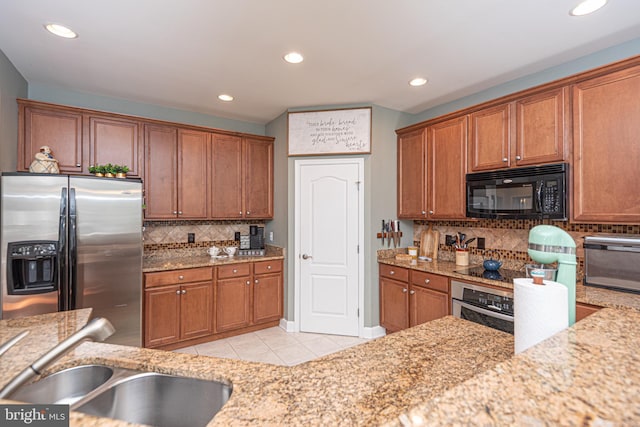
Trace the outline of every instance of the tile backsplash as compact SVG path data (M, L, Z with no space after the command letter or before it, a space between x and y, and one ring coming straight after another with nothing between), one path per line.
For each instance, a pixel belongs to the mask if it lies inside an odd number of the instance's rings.
M481 263L487 250L496 250L499 257L503 260L505 268L520 269L532 261L527 252L529 230L536 225L545 224L556 226L566 231L576 242L579 271L583 271L584 261L584 252L583 245L585 236L600 234L640 234L640 225L575 224L561 221L537 220L479 220L475 221L433 221L433 230L440 232L440 242L438 255L439 259L451 261L456 257L453 248L445 245L445 235L455 235L458 231L466 234L467 238L478 237L485 237L485 250L477 250L477 242L472 243L470 249L470 263ZM430 221L414 221L413 232L413 239L416 245L419 244L421 232L427 229Z
M233 245L235 232L239 232L244 235L249 233L250 224L264 227L264 221L144 221L143 240L145 251L171 249L182 249L208 247L212 245L224 246ZM188 243L188 233L195 233L195 243Z

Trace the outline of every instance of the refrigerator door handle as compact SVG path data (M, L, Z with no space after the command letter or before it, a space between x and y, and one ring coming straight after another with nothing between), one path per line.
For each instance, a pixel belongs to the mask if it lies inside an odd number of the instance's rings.
M69 191L69 278L68 282L69 288L68 310L72 310L76 308L76 302L78 289L77 276L77 244L76 197L75 188L70 188Z
M67 242L67 200L67 187L63 187L61 191L58 239L58 251L57 256L58 260L57 265L58 269L57 273L58 289L58 310L61 311L67 310L68 298L67 300L68 290L67 263L66 264Z

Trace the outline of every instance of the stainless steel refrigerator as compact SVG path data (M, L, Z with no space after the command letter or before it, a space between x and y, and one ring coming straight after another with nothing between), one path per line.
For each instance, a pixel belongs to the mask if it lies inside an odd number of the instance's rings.
M92 317L101 316L112 322L117 331L106 342L137 346L141 346L142 264L142 185L140 180L22 173L3 173L1 179L1 247L2 319L83 308L93 308Z

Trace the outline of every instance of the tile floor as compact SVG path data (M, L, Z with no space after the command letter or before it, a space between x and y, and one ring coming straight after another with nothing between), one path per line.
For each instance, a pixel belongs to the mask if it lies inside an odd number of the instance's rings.
M177 352L204 355L289 366L298 364L366 342L364 338L297 332L287 332L277 326L271 328L175 350Z

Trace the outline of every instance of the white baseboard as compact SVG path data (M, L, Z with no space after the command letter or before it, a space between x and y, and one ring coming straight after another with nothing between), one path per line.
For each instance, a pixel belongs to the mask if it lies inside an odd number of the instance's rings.
M386 335L386 330L384 327L378 326L374 326L376 327L364 327L362 337L363 338L369 339L378 338Z
M292 321L288 321L284 318L283 317L280 321L279 326L281 328L287 332L298 332L298 330L296 322Z

